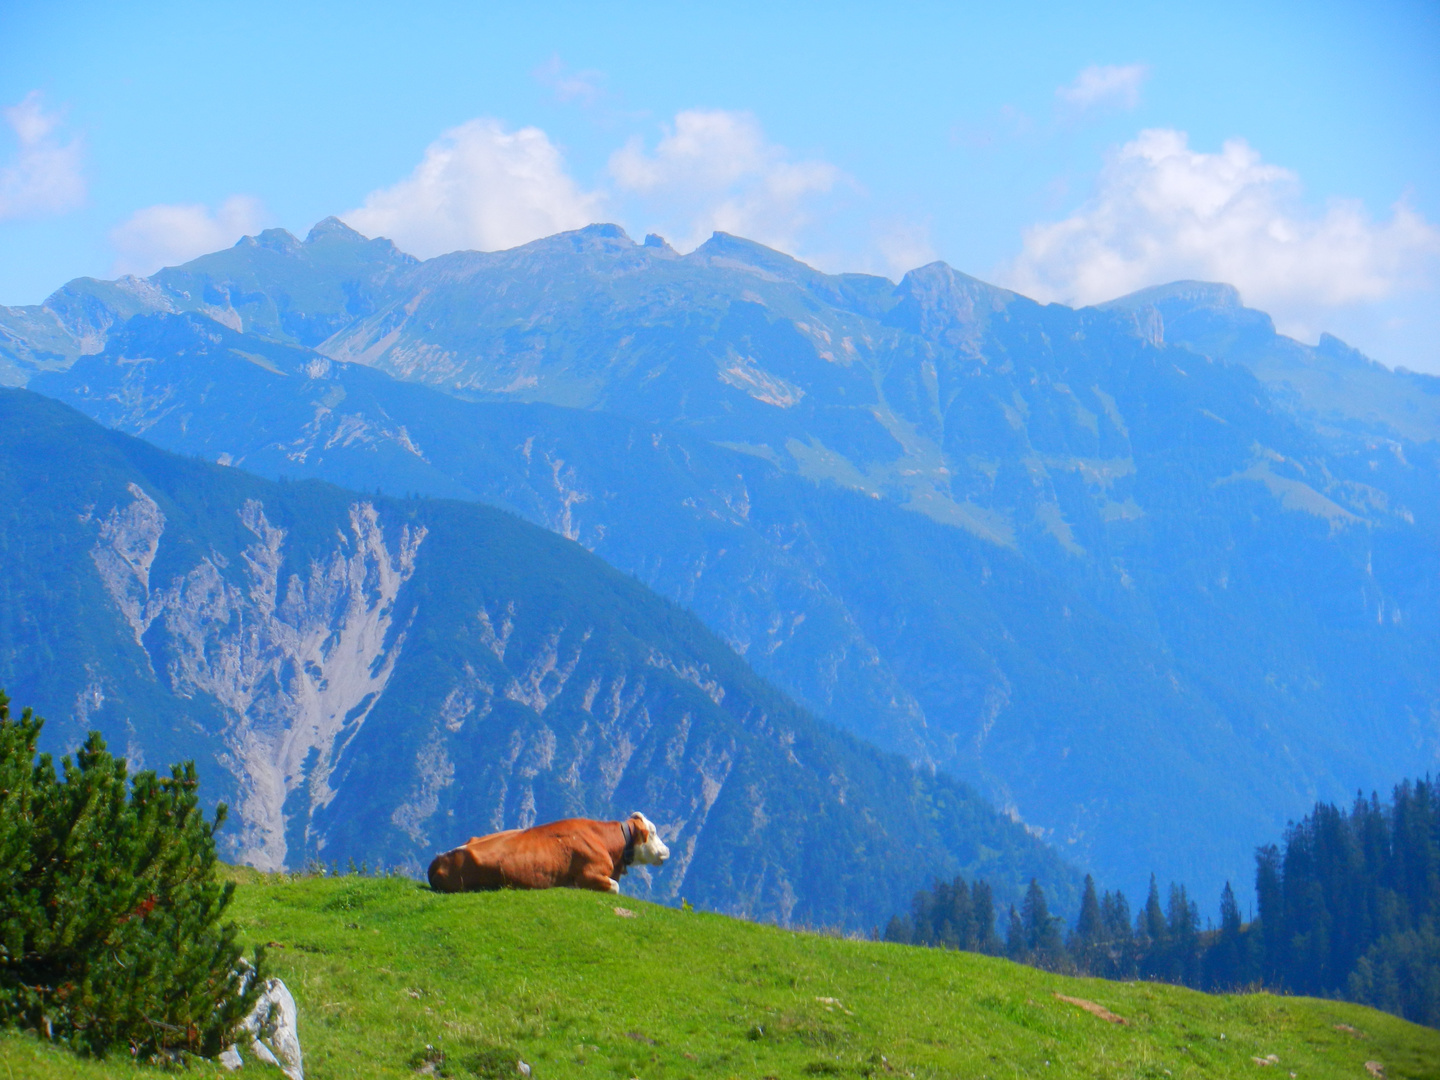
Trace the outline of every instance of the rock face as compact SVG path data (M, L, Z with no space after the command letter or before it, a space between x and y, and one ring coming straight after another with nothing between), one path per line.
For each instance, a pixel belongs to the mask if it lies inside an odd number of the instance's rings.
M457 253L419 264L330 222L304 241L271 233L138 283L73 282L39 309L1 314L16 372L107 424L178 450L263 473L492 502L574 540L698 614L757 670L814 711L879 745L967 778L995 802L1133 895L1153 871L1212 896L1225 880L1249 881L1253 848L1319 798L1343 799L1434 766L1440 749L1440 608L1431 601L1440 566L1440 379L1383 370L1329 338L1313 349L1282 337L1227 286L1182 282L1081 311L1033 302L934 263L896 283L858 275L827 276L741 238L719 235L686 257L602 225L499 253ZM425 739L434 779L414 792L399 820L415 831L455 759ZM1175 830L1176 818L1213 823L1211 828Z
M1075 873L1045 846L956 782L930 775L822 725L767 685L694 619L568 540L492 508L457 502L364 497L316 482L274 484L234 469L178 458L105 430L60 404L25 391L0 391L0 596L0 686L47 717L47 747L66 751L94 726L135 763L195 758L207 793L239 811L217 838L225 857L273 869L352 860L419 873L435 854L480 833L575 815L614 819L643 808L674 853L662 871L629 875L626 894L690 901L755 918L868 927L886 918L935 874L985 873L1009 899L1035 874L1056 885L1062 907L1075 899Z
M279 1068L289 1080L304 1080L302 1053L298 1033L298 1012L292 995L281 979L268 979L255 1007L242 1026L246 1050L259 1061ZM227 1069L235 1070L244 1064L237 1044L226 1049L218 1059Z
M157 621L164 637L164 657L150 653L152 667L160 659L169 691L185 699L205 694L225 711L223 762L236 781L241 832L234 842L239 859L264 870L280 870L287 865L287 801L291 829L309 839L305 821L336 796L327 780L344 743L354 738L387 685L405 638L403 629L391 627L398 593L414 570L416 553L426 530L402 525L394 552L387 546L374 504L359 501L348 508L348 527L329 556L282 580L286 531L270 524L259 500L246 500L238 517L253 541L240 551L239 575L227 575L229 561L213 552L182 576L152 584L149 574L166 522L156 503L138 485L130 484L133 504L115 507L104 520L91 555L103 583L143 649L146 634Z

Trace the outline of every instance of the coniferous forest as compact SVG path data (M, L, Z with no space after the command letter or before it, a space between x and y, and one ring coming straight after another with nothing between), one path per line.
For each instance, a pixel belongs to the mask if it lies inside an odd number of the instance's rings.
M1436 782L1429 777L1396 786L1389 802L1359 796L1349 811L1323 803L1287 830L1281 842L1256 851L1257 916L1246 924L1229 882L1221 893L1218 918L1202 927L1198 905L1183 885L1171 884L1164 896L1153 876L1145 903L1134 912L1122 891L1098 893L1093 878L1088 876L1076 924L1065 933L1062 919L1049 913L1042 885L1033 880L1021 907L1008 910L1004 940L997 934L991 892L986 882L955 879L916 894L909 914L891 918L885 940L1001 955L1047 969L1122 980L1147 979L1221 992L1255 988L1357 1001L1433 1027L1440 1027L1440 803Z

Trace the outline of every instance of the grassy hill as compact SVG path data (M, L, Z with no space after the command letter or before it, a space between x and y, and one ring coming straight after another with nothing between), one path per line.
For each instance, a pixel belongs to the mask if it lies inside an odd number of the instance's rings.
M1359 1006L1269 995L1211 996L1166 986L1062 978L991 958L793 932L718 916L573 891L442 896L406 879L282 877L243 871L234 914L253 942L264 943L298 1002L307 1077L514 1076L517 1057L531 1064L534 1077L700 1078L837 1076L912 1077L1370 1077L1366 1062L1378 1062L1387 1077L1440 1077L1440 1033ZM4 1080L158 1075L132 1065L78 1061L25 1035L0 1036ZM1057 995L1097 1004L1125 1020L1117 1024ZM272 1075L247 1064L250 1075Z

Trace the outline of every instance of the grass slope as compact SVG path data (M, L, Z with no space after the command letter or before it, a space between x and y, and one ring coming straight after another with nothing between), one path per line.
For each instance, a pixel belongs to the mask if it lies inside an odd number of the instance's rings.
M517 1057L531 1063L535 1077L800 1077L804 1076L989 1077L1369 1077L1366 1061L1380 1062L1387 1077L1440 1077L1440 1033L1356 1005L1267 995L1211 996L1168 986L1067 979L986 957L832 938L577 891L437 896L411 880L352 877L287 879L241 871L235 916L254 943L274 942L270 956L298 1001L307 1077L414 1077L430 1063L428 1076L514 1076ZM8 1078L129 1077L146 1073L129 1064L78 1062L27 1035L0 1037L0 1071ZM1118 1026L1060 999L1058 993L1099 1003L1129 1021Z

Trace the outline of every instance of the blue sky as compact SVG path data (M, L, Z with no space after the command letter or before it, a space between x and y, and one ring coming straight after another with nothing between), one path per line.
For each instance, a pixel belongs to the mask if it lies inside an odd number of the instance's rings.
M686 250L717 227L751 236L827 269L899 274L932 258L1047 300L1091 302L1180 276L1229 280L1302 340L1328 329L1383 361L1440 373L1440 5L1418 2L1143 5L428 4L163 4L26 4L0 6L0 137L0 304L35 303L72 276L147 272L275 224L301 234L329 213L424 256L459 247L500 248L590 220L618 220L637 237L655 229Z

